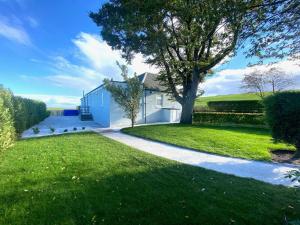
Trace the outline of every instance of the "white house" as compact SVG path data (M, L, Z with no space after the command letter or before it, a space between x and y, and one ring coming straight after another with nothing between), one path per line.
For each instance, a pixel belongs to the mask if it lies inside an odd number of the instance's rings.
M144 124L160 122L178 122L181 114L181 105L176 101L171 99L170 95L165 90L165 88L156 80L157 74L145 73L138 76L140 81L143 86L143 96L141 100L140 110L137 117L137 124ZM130 119L126 118L124 112L118 104L114 100L109 91L106 90L103 85L102 85L87 93L81 100L81 110L82 114L90 114L92 119L103 127L109 127L130 126L131 124ZM115 83L119 81L111 81Z

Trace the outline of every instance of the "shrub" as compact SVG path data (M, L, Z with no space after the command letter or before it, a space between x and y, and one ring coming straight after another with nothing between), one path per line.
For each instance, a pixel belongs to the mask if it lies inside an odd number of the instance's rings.
M37 101L16 96L13 99L14 119L15 127L18 134L20 134L25 130L29 128L43 120L49 116L49 113L46 108L46 104L42 102Z
M235 113L215 112L198 112L193 114L193 122L196 123L201 123L222 124L236 124L261 125L265 125L264 115L260 113Z
M296 146L297 150L297 156L300 156L300 91L295 91L291 92L281 92L267 97L264 101L266 113L266 120L270 127L272 132L272 136L275 141L282 141Z
M65 129L64 132L68 132L68 129Z
M14 140L15 140L16 134L20 135L23 131L31 127L37 123L45 119L49 114L46 109L46 104L42 102L15 96L7 89L0 85L0 150L5 149L12 145Z
M51 127L49 128L52 134L53 133L55 132L55 128Z
M247 113L251 113L253 112L258 113L262 113L263 111L263 105L261 101L257 100L243 100L239 101L211 101L207 103L208 106L211 111L222 112L228 112Z
M73 131L77 131L77 128L75 127L74 126Z
M12 107L13 109L12 100L12 95L10 91L6 89L4 89L0 84L0 152L7 149L8 147L12 146L15 139L15 130L13 120L12 111L13 113Z

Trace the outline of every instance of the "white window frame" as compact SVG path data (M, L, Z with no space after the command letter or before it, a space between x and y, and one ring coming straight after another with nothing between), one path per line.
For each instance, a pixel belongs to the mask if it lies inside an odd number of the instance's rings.
M160 108L164 107L163 106L163 95L161 94L157 95L156 96L156 106Z

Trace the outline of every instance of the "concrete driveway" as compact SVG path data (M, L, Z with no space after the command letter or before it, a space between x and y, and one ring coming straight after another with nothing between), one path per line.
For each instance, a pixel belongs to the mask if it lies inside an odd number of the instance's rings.
M67 128L68 132L73 132L88 131L102 129L101 125L98 124L93 121L81 121L78 116L50 116L43 121L33 127L38 127L40 132L38 134L34 134L32 128L30 128L22 133L22 138L37 137L46 136L56 134L67 133L63 131L65 131ZM54 133L50 131L50 127L55 129ZM76 130L73 129L76 128Z

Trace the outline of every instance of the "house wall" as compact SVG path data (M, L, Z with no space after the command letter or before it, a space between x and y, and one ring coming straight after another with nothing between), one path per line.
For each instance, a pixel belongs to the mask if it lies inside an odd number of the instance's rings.
M86 101L95 122L99 123L102 127L110 127L131 126L131 121L126 116L124 112L120 106L115 102L110 93L105 88L99 88L86 95ZM166 94L161 92L153 91L146 90L143 95L140 102L140 110L138 114L136 123L139 124L149 123L166 122L174 122L174 113L176 113L177 117L180 116L181 110L181 106L177 101L170 100L170 96ZM159 103L158 98L162 98L162 105L156 103ZM180 109L178 110L170 110L170 108ZM84 102L82 101L81 105L84 106ZM144 98L146 93L146 99ZM144 120L146 115L146 121Z
M114 101L112 97L111 99L111 103L110 118L110 126L113 127L131 126L131 120L127 118L124 112L120 106L119 105L119 104ZM143 112L144 111L140 110L137 116L137 124L138 124L142 123L143 119ZM143 104L141 100L141 104L140 109L142 109L142 106Z
M94 121L104 127L109 127L110 125L110 94L106 89L102 88L99 88L95 90L86 95L86 103L89 108L90 113L94 116L93 117ZM82 98L81 105L84 106L84 103Z
M165 93L153 91L148 91L147 89L146 94L146 105L145 109L146 113L146 123L165 122L170 122L170 111L164 108L172 108L179 109L179 114L181 111L181 105L176 101L170 99L170 96ZM158 96L162 96L162 105L157 104L157 100Z

